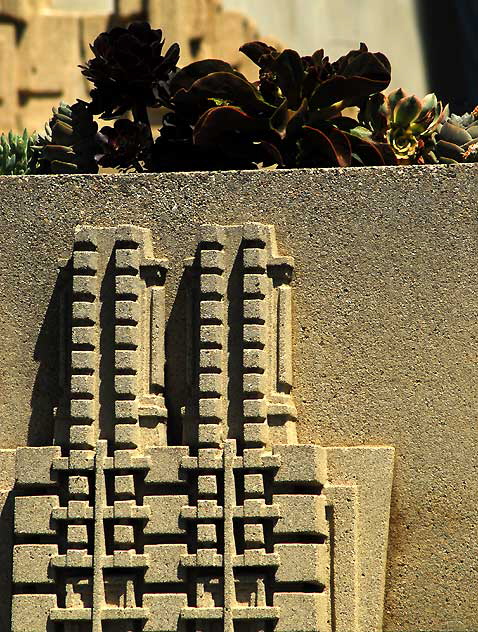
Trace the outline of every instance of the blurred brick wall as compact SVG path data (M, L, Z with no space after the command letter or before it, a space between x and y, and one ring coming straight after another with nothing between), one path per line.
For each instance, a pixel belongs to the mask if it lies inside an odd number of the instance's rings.
M125 25L133 19L148 19L154 27L163 29L167 45L178 40L182 49L181 65L206 57L221 57L236 65L243 73L256 76L256 68L237 50L243 42L258 38L259 34L253 22L241 13L224 9L221 0L123 0L115 0L113 13L108 12L112 0L0 0L0 132L12 129L19 131L26 127L30 131L42 129L45 121L50 117L51 108L61 100L71 102L78 98L87 98L89 86L77 67L91 56L89 45L99 33L116 24Z

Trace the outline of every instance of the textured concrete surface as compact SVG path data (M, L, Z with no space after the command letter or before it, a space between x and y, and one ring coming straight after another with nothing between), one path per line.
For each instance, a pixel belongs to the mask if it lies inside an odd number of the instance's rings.
M477 229L475 191L476 167L417 167L282 172L129 176L4 178L0 180L1 343L0 447L5 449L23 445L49 445L52 439L55 390L58 381L56 300L57 260L70 255L75 225L86 223L109 226L127 222L152 229L156 252L170 259L169 284L180 285L184 258L193 254L199 226L205 222L235 223L252 220L275 224L280 251L295 257L295 400L297 405L299 441L330 446L395 445L397 457L393 492L384 627L387 632L414 630L475 630L478 626L478 559L476 494L478 433L475 426L477 381ZM181 352L181 316L177 305L167 304L167 348ZM173 401L181 401L181 382L177 374L167 374Z

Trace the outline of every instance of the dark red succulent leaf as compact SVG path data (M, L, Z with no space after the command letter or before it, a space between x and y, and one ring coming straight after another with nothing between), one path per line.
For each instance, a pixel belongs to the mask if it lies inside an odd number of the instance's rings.
M298 162L300 167L347 167L352 165L352 150L350 142L347 135L332 126L321 129L314 128L306 125L302 129L302 136L299 142L299 149Z
M310 98L310 104L312 109L325 108L344 100L347 106L359 105L362 98L386 89L391 79L391 73L387 72L383 63L373 53L362 53L363 66L357 62L353 64L357 74L348 74L351 68L344 68L344 74L334 76L324 81L315 89Z
M303 98L307 98L311 109L324 109L343 102L341 108L359 104L363 98L385 89L389 85L391 78L391 67L387 58L381 53L371 53L364 44L331 64L322 49L315 52L312 56L300 57L296 51L286 50L281 53L261 42L252 42L243 46L241 50L260 67L260 91L269 102L279 105L282 98L287 98L290 109L298 109Z
M243 168L251 168L252 165L261 163L267 166L274 164L282 166L283 162L279 149L281 139L279 134L272 129L268 120L250 116L237 107L224 106L211 109L204 113L194 128L193 137L194 144L205 149L220 151L231 161L238 162L249 166Z
M382 52L372 53L368 51L368 47L362 42L358 50L353 50L332 63L332 68L334 73L348 77L351 76L366 76L384 80L391 75L391 65L387 57Z
M290 108L294 110L298 108L302 101L302 87L304 76L304 65L301 58L297 52L286 48L273 62L271 69L277 78L277 83L280 89L281 96L286 98Z
M288 51L277 67L276 65L277 61L282 54L273 47L261 42L256 41L247 43L240 48L240 51L247 55L260 69L260 78L258 84L259 89L265 100L277 106L283 101L284 95L281 90L281 85L290 87L290 77L283 76L279 76L281 72L288 71L281 66L287 65L287 57L290 53L299 57L295 51ZM300 83L297 89L300 90Z
M397 161L392 148L387 143L377 143L365 138L360 138L352 134L347 134L351 145L355 164L358 166L377 166L396 165Z
M107 119L118 117L138 106L142 108L156 107L168 100L167 82L176 71L180 53L179 44L173 44L163 56L164 41L161 29L153 30L147 22L130 24L127 29L118 27L99 35L90 47L95 56L82 67L82 72L94 85L91 95L92 102L91 107L94 114L98 114Z
M287 100L283 100L283 102L276 109L272 116L270 118L270 126L274 129L283 137L285 133L291 118L294 114L294 112L288 108Z
M250 42L239 49L261 68L259 86L264 97L274 103L280 102L282 98L286 98L291 109L297 108L301 102L302 84L304 76L304 65L300 56L296 51L289 49L279 52L274 48L261 42Z
M171 80L170 85L170 92L173 97L181 89L188 91L196 81L210 74L214 73L223 72L230 73L243 79L246 79L243 75L234 69L229 63L216 59L207 59L189 64L177 72Z
M371 131L373 139L380 142L386 142L386 135L389 127L390 107L387 97L381 93L377 93L364 100L361 105L358 118L359 122Z
M347 135L351 144L353 153L353 161L352 166L385 166L398 164L392 147L386 142L377 142L370 133L367 135L367 129L363 127L353 118L344 116L340 116L333 120L333 124Z
M220 105L233 105L239 107L248 114L259 117L271 117L276 109L264 100L259 91L244 78L228 72L216 72L207 75L196 81L189 90L179 90L174 97L174 108L193 124L207 110Z
M210 145L214 146L225 134L237 137L242 134L254 139L255 140L266 140L280 142L280 137L278 133L271 128L269 120L265 119L256 118L245 113L239 108L231 106L224 106L211 109L204 113L195 126L193 134L193 143L201 145Z
M240 47L240 52L244 53L254 63L261 68L270 66L270 60L276 58L279 54L277 49L260 41L253 41L247 43Z
M394 166L398 165L398 161L395 153L392 148L388 143L384 142L374 142L375 145L381 153L385 166Z

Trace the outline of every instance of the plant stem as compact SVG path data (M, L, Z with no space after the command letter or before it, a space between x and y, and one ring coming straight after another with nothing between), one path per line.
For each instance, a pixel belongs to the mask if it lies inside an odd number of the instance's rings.
M148 166L150 165L152 157L152 153L154 142L151 126L146 106L143 104L136 104L132 110L133 117L135 123L140 123L146 126L148 138L143 149L140 153L140 157L143 159L146 166L146 170L149 170Z
M136 123L141 123L147 126L148 131L150 138L152 144L153 138L148 114L146 105L140 104L136 104L133 108L132 112L133 114L133 118Z

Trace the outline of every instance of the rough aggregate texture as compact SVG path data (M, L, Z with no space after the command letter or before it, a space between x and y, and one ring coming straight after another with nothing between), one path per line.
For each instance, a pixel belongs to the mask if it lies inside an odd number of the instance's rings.
M234 223L253 221L275 224L280 249L295 258L295 398L299 412L299 441L331 446L372 444L396 446L397 458L393 493L384 628L388 632L476 629L478 622L478 555L476 491L478 485L476 412L477 406L477 279L478 259L475 179L478 172L473 166L424 167L108 176L11 177L0 179L0 319L0 366L0 448L51 444L57 384L57 336L55 291L58 259L70 255L75 225L87 223L108 226L129 222L152 230L156 252L170 260L169 301L173 298L183 270L184 259L192 255L199 226L205 222ZM170 336L167 345L182 345Z

